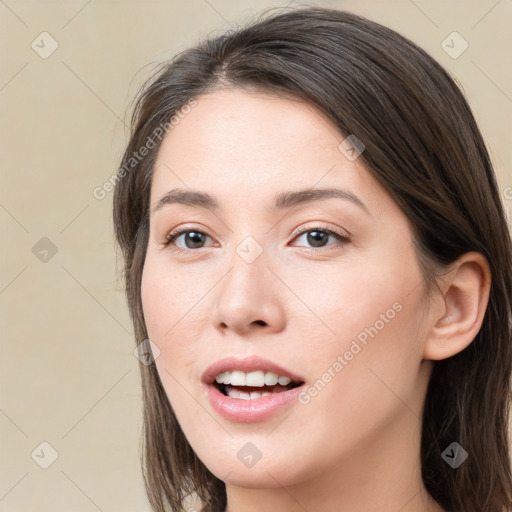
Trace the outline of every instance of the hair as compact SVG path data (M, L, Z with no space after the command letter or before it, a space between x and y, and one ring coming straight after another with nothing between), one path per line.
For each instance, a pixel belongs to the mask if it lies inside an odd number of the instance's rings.
M492 278L489 301L480 331L466 349L447 359L434 361L422 416L421 461L422 478L428 493L446 510L456 512L504 512L512 509L512 486L509 421L511 398L512 346L512 254L511 239L493 167L481 133L459 85L430 55L399 33L360 16L341 10L304 6L257 19L241 27L203 41L161 64L139 91L131 119L131 135L124 152L115 185L113 215L116 240L123 254L126 295L137 344L148 338L141 301L141 278L147 249L152 172L161 141L154 143L144 159L132 159L160 127L178 119L177 113L193 99L220 89L239 88L295 99L316 107L336 125L341 135L354 134L366 146L359 158L409 219L427 289L431 289L442 269L469 251L478 251L488 260ZM143 424L141 460L146 490L154 512L183 510L187 497L195 492L205 512L224 512L227 501L225 484L208 470L190 446L176 418L154 364L141 366L143 398ZM456 440L470 455L456 470L443 461L442 452Z

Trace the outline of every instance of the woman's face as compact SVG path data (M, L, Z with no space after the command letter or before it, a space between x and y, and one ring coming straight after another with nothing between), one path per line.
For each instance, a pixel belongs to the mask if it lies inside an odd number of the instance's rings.
M212 473L227 483L253 488L297 484L329 472L350 478L367 473L376 461L385 466L386 456L405 446L409 450L419 441L421 408L432 366L422 358L427 334L423 277L413 248L413 238L407 218L356 156L361 147L353 142L353 152L345 139L321 113L303 103L235 89L218 91L197 98L197 103L166 136L160 149L152 180L150 234L142 281L143 310L150 340L161 350L155 363L172 408L192 448ZM260 386L275 381L272 373L304 382L299 388ZM211 383L220 372L229 384L229 397ZM185 198L191 192L211 195L211 203ZM166 238L177 230L187 230L166 246ZM185 194L180 197L161 199L176 188ZM223 366L209 367L226 358L233 358ZM249 373L250 389L240 384ZM327 195L323 189L338 189L338 194Z

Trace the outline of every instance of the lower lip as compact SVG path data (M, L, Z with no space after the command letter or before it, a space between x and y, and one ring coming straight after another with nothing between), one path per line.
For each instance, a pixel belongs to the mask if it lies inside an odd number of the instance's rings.
M213 409L221 416L226 419L231 421L244 423L265 421L278 412L282 410L298 399L304 385L298 386L290 390L277 393L255 399L248 400L232 398L226 396L213 385L208 385L204 384L208 398Z

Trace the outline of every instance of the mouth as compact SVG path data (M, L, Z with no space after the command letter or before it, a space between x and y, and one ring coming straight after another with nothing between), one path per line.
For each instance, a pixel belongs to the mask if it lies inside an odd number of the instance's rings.
M255 385L240 384L236 385L232 383L229 375L222 375L210 384L225 396L233 399L254 400L275 394L285 392L303 385L305 381L292 381L288 378L278 376L269 372L264 377L268 384L264 383ZM233 382L237 382L234 378Z
M230 357L219 360L206 369L201 379L206 385L213 386L225 396L240 399L256 399L272 394L285 392L304 384L305 380L300 376L269 360L253 355L242 359Z
M258 386L234 385L216 381L206 385L206 394L213 409L223 418L232 422L247 423L256 423L266 421L291 406L297 401L303 387L304 381L292 382L285 385L279 384Z
M297 399L305 383L305 379L298 375L269 360L254 355L241 359L232 356L219 360L206 369L201 378L207 398L215 411L225 419L235 422L258 422L265 421L286 408L291 406Z

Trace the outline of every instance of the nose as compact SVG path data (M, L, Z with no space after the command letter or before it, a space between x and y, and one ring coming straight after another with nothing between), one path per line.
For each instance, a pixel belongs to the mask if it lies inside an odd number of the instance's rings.
M231 330L240 335L246 335L252 332L263 333L274 333L283 329L286 322L284 305L281 284L274 273L267 266L268 261L263 253L255 260L249 263L237 254L234 254L230 268L220 284L215 301L213 320L217 329L226 332Z

